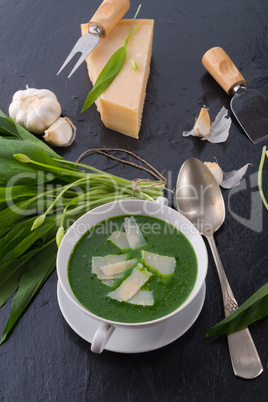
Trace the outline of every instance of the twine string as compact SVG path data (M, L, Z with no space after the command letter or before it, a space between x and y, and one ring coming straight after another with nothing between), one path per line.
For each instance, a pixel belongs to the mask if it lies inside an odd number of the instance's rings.
M110 158L120 162L148 172L150 174L158 180L158 182L148 179L138 179L132 180L132 193L133 199L135 191L152 187L159 186L159 184L165 185L167 182L166 178L155 168L145 160L134 153L130 151L124 149L116 148L92 148L82 153L77 159L76 163L78 163L86 156L91 152L96 152ZM123 152L130 155L134 157L145 165L148 167L137 164L133 162L118 158L106 152ZM147 184L143 186L138 185L143 182L149 182L152 184Z

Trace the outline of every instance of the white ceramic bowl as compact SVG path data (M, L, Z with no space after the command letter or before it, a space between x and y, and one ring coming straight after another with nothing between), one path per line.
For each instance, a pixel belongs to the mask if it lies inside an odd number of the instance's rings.
M101 353L104 348L108 350L125 353L138 353L156 349L166 345L178 338L189 329L198 316L202 308L205 296L205 282L208 261L207 252L203 239L192 223L177 211L165 205L167 200L161 196L156 202L137 200L116 201L93 209L82 216L69 228L60 245L57 257L58 291L58 300L63 315L71 327L82 337L91 343L91 351ZM112 321L98 317L83 307L73 294L68 280L67 269L69 259L72 249L79 239L94 225L106 219L126 214L131 215L145 215L154 217L170 223L182 232L191 243L197 257L198 269L196 283L191 293L185 302L177 309L168 315L152 321L137 323L124 323Z

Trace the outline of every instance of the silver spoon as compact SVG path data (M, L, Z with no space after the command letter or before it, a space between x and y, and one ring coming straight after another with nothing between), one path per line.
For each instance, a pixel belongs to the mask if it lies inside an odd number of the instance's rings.
M224 221L225 217L225 207L221 191L213 175L203 162L195 158L189 158L182 166L178 175L176 193L177 204L178 210L194 224L201 234L206 237L211 248L221 285L225 316L227 316L238 307L237 303L227 279L215 242L213 235L220 227ZM235 375L247 379L251 379L256 377L262 373L263 369L262 364L248 328L228 335L228 341L231 360Z

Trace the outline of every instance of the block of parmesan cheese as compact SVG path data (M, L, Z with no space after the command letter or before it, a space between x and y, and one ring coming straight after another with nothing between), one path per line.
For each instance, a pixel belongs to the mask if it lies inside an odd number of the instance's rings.
M96 101L97 108L101 116L103 123L106 127L134 138L138 138L140 128L148 78L149 76L153 37L154 20L139 19L135 21L134 26L141 25L129 40L127 48L128 52L135 61L137 65L136 72L132 67L130 59L127 57L121 70L110 86L107 89ZM132 20L121 20L106 37L101 39L99 43L96 47L86 59L89 76L93 85L102 69L115 51L124 45L124 42L129 33ZM81 24L82 35L88 33L88 24Z

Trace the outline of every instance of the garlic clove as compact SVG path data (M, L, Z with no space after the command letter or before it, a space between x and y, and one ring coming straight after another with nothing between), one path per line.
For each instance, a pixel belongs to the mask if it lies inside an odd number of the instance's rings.
M212 143L218 143L225 142L229 135L229 130L232 122L230 116L228 119L228 111L224 106L220 111L211 125L207 107L206 109L204 106L201 110L197 120L192 130L188 132L183 132L183 136L187 136L191 135L194 136L201 137L201 140L206 140Z
M66 147L70 145L71 145L75 138L76 134L76 128L71 121L71 120L66 117L62 118L60 118L54 123L45 131L45 135L43 137L45 141L52 145L60 147Z
M209 109L204 106L203 106L200 111L199 115L195 123L193 130L195 135L199 137L206 137L210 132L211 126L211 122L209 114Z
M27 117L27 116L24 110L21 110L19 106L16 112L16 122L20 125L24 126L24 122ZM10 112L9 113L11 118L14 120Z
M215 162L204 162L204 164L208 167L219 185L222 183L223 179L223 172L219 165Z
M204 106L203 106L200 111L198 118L197 118L193 128L191 131L183 133L183 136L187 136L191 135L199 137L206 137L210 132L211 126L211 122L209 114L209 109Z
M32 111L25 114L23 125L24 127L31 132L33 132L36 134L41 134L44 132L43 128L43 124L42 119L37 111Z
M47 98L52 99L50 98L57 100L57 98L55 94L51 91L46 89L42 89L38 90L35 89L33 93L34 95L38 95L39 98Z
M247 164L238 170L234 170L229 172L223 172L219 165L215 162L211 163L212 162L204 162L205 165L209 168L216 180L219 185L223 188L227 189L231 189L239 185L245 174L250 164Z
M226 117L228 116L228 111L224 106L217 115L211 126L211 130L209 134L204 138L202 138L202 140L206 140L212 143L218 143L225 142L227 139L229 135L229 131L232 121L230 117Z

